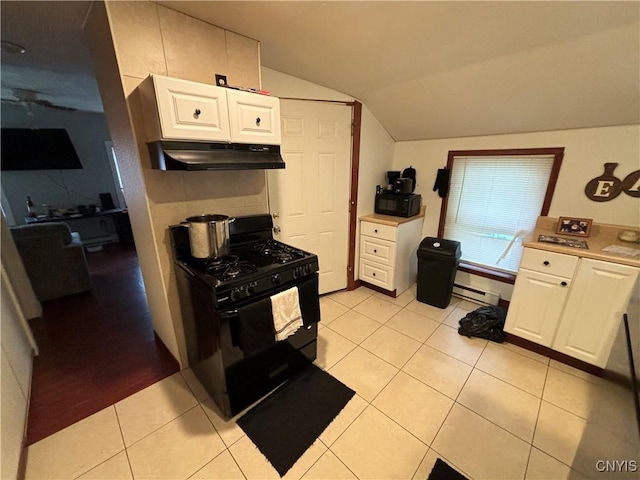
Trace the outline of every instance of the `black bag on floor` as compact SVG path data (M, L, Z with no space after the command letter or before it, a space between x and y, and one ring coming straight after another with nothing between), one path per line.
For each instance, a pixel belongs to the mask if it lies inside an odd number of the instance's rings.
M506 310L499 306L483 306L469 313L459 321L460 326L458 330L458 334L470 337L476 337L483 338L500 343L504 342L505 336L503 329L506 316Z

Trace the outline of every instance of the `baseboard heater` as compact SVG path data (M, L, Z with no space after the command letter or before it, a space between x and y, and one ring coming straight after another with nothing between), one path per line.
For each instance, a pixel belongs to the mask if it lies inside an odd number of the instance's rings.
M453 295L472 301L488 305L498 305L500 299L500 295L492 292L487 292L461 284L454 283L453 291Z

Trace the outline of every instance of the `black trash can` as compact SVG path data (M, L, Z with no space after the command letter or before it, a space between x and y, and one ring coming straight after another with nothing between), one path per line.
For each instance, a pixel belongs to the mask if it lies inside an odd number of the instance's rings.
M418 261L417 292L417 301L441 308L445 308L449 305L456 273L461 253L460 242L451 240L430 237L426 237L422 241L417 251Z

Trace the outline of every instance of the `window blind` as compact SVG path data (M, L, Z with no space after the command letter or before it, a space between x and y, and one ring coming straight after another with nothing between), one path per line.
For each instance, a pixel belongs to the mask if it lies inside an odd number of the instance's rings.
M454 157L451 174L444 234L445 238L461 242L462 260L476 264L516 273L522 254L522 236L532 230L541 211L554 161L554 156L537 156Z

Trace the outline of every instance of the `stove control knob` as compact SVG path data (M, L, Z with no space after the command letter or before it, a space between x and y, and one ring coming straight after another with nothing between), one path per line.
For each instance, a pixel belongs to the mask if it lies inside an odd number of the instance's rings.
M230 297L231 301L235 301L237 300L239 296L239 292L238 289L233 289L230 293Z
M298 278L301 274L300 269L300 267L296 267L293 272L293 276L294 278Z
M311 272L311 268L309 264L305 264L307 265L304 265L304 272L305 274L309 274Z
M255 293L255 289L254 285L248 285L246 289L247 294L249 295Z
M280 275L278 274L274 274L271 279L272 283L277 284L279 284L281 281Z

